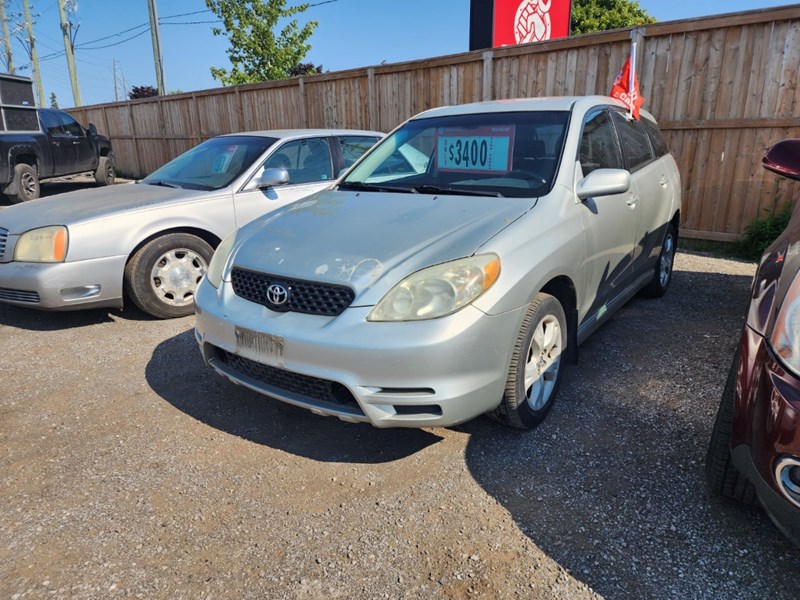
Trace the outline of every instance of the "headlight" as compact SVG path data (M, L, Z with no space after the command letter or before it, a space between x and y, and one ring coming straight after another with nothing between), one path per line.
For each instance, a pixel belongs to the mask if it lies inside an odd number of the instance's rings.
M65 260L68 244L68 232L65 226L51 226L31 230L21 235L15 246L14 255L14 260L21 262L41 262L50 263L61 262Z
M800 272L795 277L785 297L776 319L770 339L770 343L773 350L783 363L787 367L800 377Z
M427 268L413 274L395 286L373 309L367 317L367 321L411 321L432 319L452 314L475 300L493 285L500 273L500 258L494 254L485 254L458 260Z
M235 241L236 231L234 233L226 237L217 247L213 255L207 270L206 276L208 280L215 288L219 288L221 283L225 266Z

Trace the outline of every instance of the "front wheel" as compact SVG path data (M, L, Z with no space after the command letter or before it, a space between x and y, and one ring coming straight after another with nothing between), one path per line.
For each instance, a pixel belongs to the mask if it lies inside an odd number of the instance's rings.
M164 319L186 316L194 313L194 294L199 281L206 272L214 249L200 237L184 233L173 233L155 239L147 243L135 253L126 266L124 277L126 290L129 296L140 309L155 317Z
M14 167L14 178L12 182L4 191L11 202L18 203L32 200L38 198L40 194L40 185L37 172L32 166L21 162Z
M515 343L504 395L500 405L490 414L494 419L521 429L531 429L537 426L545 417L554 403L561 377L561 365L567 342L567 330L565 314L562 306L556 297L540 292L529 306Z

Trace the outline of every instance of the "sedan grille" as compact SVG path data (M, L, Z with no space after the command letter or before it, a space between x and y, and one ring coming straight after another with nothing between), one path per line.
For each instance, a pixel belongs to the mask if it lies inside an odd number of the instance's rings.
M331 316L338 316L351 304L355 296L354 290L346 286L320 283L279 277L238 268L234 268L231 275L234 292L239 296L252 302L260 304L276 312L293 312L316 315Z
M223 350L219 348L214 348L220 361L225 364L228 370L263 384L267 387L264 392L268 392L270 387L277 392L287 393L307 403L359 415L364 415L355 399L348 389L339 383L266 365Z
M0 228L0 261L3 260L6 248L8 235L8 230Z
M40 297L38 293L34 291L14 290L15 289L0 288L0 300L30 303L40 303Z

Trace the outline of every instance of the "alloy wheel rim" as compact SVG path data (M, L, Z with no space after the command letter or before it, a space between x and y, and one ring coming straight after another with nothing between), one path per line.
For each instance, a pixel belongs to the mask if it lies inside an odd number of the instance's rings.
M662 255L660 260L659 279L661 286L666 286L671 276L672 264L674 248L672 235L668 235L665 240Z
M562 351L562 336L560 323L554 315L546 315L536 326L526 353L525 376L524 385L528 405L534 411L538 411L545 407L552 396L558 376Z
M207 270L206 261L198 254L188 249L173 249L161 255L152 268L150 280L153 291L162 302L171 306L182 307L193 303L195 290L200 280Z
M34 177L29 173L24 173L21 179L22 189L23 187L23 193L27 196L31 196L35 195L36 189L36 181Z

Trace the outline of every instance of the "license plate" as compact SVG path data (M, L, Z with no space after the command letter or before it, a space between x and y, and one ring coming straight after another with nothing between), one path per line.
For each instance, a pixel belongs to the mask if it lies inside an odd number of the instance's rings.
M235 329L237 353L253 360L272 366L283 367L284 338L270 334L254 331L244 327L236 326Z

